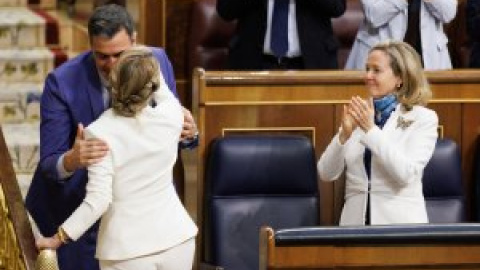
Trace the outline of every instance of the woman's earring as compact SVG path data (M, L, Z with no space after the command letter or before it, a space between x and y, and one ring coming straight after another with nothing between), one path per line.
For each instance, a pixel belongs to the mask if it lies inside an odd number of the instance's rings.
M402 83L400 83L396 85L396 88L399 89L402 87Z

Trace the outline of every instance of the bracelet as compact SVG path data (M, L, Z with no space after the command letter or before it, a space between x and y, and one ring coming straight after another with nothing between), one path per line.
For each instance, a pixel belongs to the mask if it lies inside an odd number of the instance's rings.
M63 243L61 244L65 244L69 242L69 238L65 231L64 232L63 228L59 227L57 233L59 240Z

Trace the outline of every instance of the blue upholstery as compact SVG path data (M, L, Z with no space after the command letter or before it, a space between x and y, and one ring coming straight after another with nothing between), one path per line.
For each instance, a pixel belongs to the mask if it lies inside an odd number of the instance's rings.
M201 261L230 270L258 269L259 239L260 226L267 225L275 229L308 226L315 226L319 224L319 205L317 177L314 150L309 140L300 136L228 136L214 141L210 147L208 155L206 173L204 228L204 253Z
M461 161L458 145L453 141L448 139L438 139L432 158L427 165L424 171L423 182L423 190L426 201L429 220L430 223L449 223L462 222L466 221L465 212L465 201L463 189Z

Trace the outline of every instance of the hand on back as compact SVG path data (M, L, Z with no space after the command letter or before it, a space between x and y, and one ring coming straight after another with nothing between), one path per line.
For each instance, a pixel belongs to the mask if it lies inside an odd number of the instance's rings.
M72 148L65 154L64 161L64 167L68 172L72 172L78 169L84 168L88 166L99 162L107 153L109 149L107 143L99 139L84 139L84 128L82 124L78 124L76 137Z

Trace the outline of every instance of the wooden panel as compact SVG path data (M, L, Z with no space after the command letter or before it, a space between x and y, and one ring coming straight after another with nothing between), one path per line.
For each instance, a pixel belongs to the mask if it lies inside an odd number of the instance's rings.
M439 124L443 131L443 137L451 139L457 142L457 143L461 143L462 131L462 121L458 120L462 118L462 109L463 105L460 103L431 103L428 107L436 111L439 118Z
M187 56L188 32L190 28L190 15L191 3L195 0L141 0L139 3L139 20L138 25L139 41L147 45L161 47L165 48L168 56L172 64L177 82L177 89L182 104L188 108L191 108L191 71L187 71Z
M192 0L167 0L167 35L166 33L167 40L166 49L174 68L176 77L179 79L185 79L189 73L186 69L187 53L187 39L190 26L190 12Z
M461 244L447 244L443 246L437 245L407 245L403 246L383 245L323 246L285 247L276 247L274 255L276 264L268 269L344 269L348 267L348 269L412 269L413 266L416 269L479 269L480 265L480 247L477 245Z
M452 239L441 241L431 241L425 240L414 243L410 241L395 241L395 240L373 243L366 241L360 241L352 235L351 241L342 240L338 242L328 241L313 242L311 238L308 243L292 242L277 247L275 233L270 227L263 227L260 232L259 265L259 270L290 269L389 269L480 269L480 244L469 240L456 240ZM404 236L414 240L416 236L428 234L428 232L420 231ZM330 227L329 231L334 235L340 235L340 232L334 232ZM475 235L473 231L468 234Z
M166 43L166 0L140 0L138 4L139 4L139 12L138 25L137 27L139 42L143 44L160 47L165 47Z

